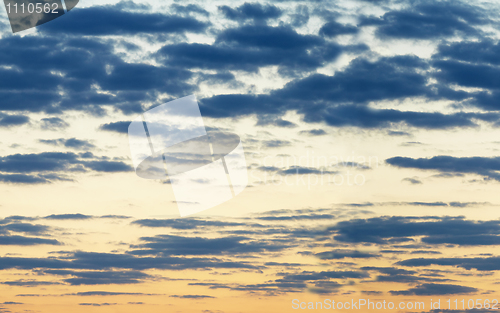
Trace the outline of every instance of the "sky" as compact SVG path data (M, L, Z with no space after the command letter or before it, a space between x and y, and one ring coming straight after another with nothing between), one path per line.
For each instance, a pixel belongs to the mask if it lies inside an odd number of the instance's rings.
M13 34L3 5L0 12L0 312L190 312L206 313L311 311L300 308L330 300L343 303L362 299L406 304L393 312L443 312L449 299L465 302L449 312L491 312L467 306L470 298L482 305L500 300L500 221L499 216L500 156L500 5L494 1L331 0L327 1L81 1L68 13L40 26ZM229 201L189 217L180 217L170 179L145 179L135 175L127 133L131 121L157 105L195 94L206 128L236 133L241 139L248 172L248 187ZM430 307L438 300L442 307Z

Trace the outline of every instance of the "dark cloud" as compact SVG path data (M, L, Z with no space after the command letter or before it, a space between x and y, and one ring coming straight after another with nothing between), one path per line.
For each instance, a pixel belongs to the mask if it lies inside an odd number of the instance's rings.
M293 128L298 127L298 125L292 122L283 119L279 117L275 117L266 115L258 115L258 121L256 125L257 126L274 126L286 128Z
M218 8L224 15L227 19L243 22L250 19L256 22L261 22L265 21L269 19L275 19L279 17L283 14L282 10L275 6L270 4L263 5L259 3L244 3L244 4L234 9L228 6L221 6Z
M63 281L71 285L85 285L130 284L134 284L139 283L146 279L152 278L151 276L139 271L118 271L114 270L108 271L84 271L62 270L56 269L58 270L44 270L43 273L47 274L65 276L70 276L70 278L65 278Z
M457 61L463 61L473 63L478 63L494 65L500 65L500 45L487 38L483 38L478 42L463 41L450 43L446 43L439 45L437 54L433 55L433 58L437 59L444 58L448 58Z
M393 295L416 295L420 296L439 295L466 294L478 292L478 289L476 288L458 285L448 284L422 284L408 290L400 291L389 291Z
M330 22L329 22L322 26L319 32L321 36L322 35L328 37L335 37L339 35L352 34L357 34L359 30L358 29L358 28L354 26L341 24L334 21Z
M4 114L0 112L0 127L9 127L23 125L29 123L30 120L28 116L20 115L14 115Z
M214 298L216 297L205 295L171 295L170 297L186 299L201 299Z
M59 220L83 220L92 219L93 217L89 215L86 215L78 213L76 214L54 214L44 217L44 219Z
M51 117L49 118L45 118L41 119L41 128L45 130L61 130L66 128L69 127L69 124L60 118L56 117Z
M276 216L265 216L257 217L255 218L259 220L270 221L285 221L316 220L334 220L337 216L338 215L330 214L315 214L311 213L311 214L292 215Z
M195 229L202 229L210 227L227 227L242 226L246 225L245 223L231 222L218 221L214 221L203 219L187 218L182 219L142 219L134 221L130 224L138 225L143 227L160 228L169 228L182 230ZM259 225L253 225L254 227Z
M498 114L460 113L445 114L437 112L423 112L401 111L393 109L375 109L365 106L369 101L390 100L423 96L438 97L427 85L427 76L423 73L429 66L426 61L415 56L382 57L374 63L361 58L354 59L345 70L336 72L334 76L315 74L289 82L281 89L272 91L267 95L243 95L233 94L219 95L201 100L201 110L203 115L214 117L230 117L254 114L260 115L265 114L279 115L291 110L303 114L306 122L323 122L329 125L340 127L352 126L366 128L374 128L389 127L399 123L405 123L410 126L429 129L443 129L461 127L475 127L474 119L493 122L499 119Z
M474 174L483 176L485 180L493 180L500 181L500 174L497 172L500 171L500 157L464 157L442 156L437 156L429 158L420 158L416 159L407 157L395 157L387 159L386 162L391 165L402 168L412 168L420 170L431 170L438 171L442 173L461 174Z
M275 140L265 140L261 142L262 146L265 148L277 148L281 147L290 146L292 142L285 140L273 139Z
M100 271L112 269L117 270L133 270L140 271L148 269L180 270L189 269L208 269L215 268L238 269L257 269L258 267L243 261L229 261L215 258L183 257L158 256L152 257L139 257L128 254L88 252L78 251L66 254L59 258L34 258L12 257L0 257L0 269L23 269L27 270L38 269L49 270L53 269L88 270L93 270Z
M46 286L54 285L58 285L61 283L55 282L46 281L28 280L18 280L14 281L5 281L0 283L3 284L11 286L31 287Z
M88 38L44 37L31 36L23 38L11 36L0 39L0 65L4 66L0 72L4 72L0 77L5 83L0 84L0 95L3 100L0 106L0 110L56 113L67 110L82 110L95 115L102 115L107 112L102 107L110 106L127 114L143 111L142 103L146 100L153 103L157 100L155 91L179 95L197 89L183 81L191 77L191 72L182 69L138 63L127 63L114 53L114 44ZM48 129L61 128L65 123L53 117L42 121L42 127ZM100 90L110 92L102 94L94 87L98 85Z
M208 238L196 237L187 237L168 235L158 235L153 237L142 237L141 239L144 243L137 245L133 245L130 247L137 250L130 251L132 254L141 255L224 255L229 254L229 255L280 251L288 248L288 244L261 240L250 240L249 238L241 237Z
M172 4L171 7L175 13L180 14L186 14L188 15L192 13L197 13L205 16L209 16L210 15L208 11L207 11L201 7L195 4L179 5L181 4Z
M110 6L96 6L98 7L76 8L71 11L71 19L58 19L39 27L40 31L48 33L61 33L64 29L64 34L81 35L132 35L141 33L156 34L182 34L186 32L201 33L207 28L208 23L202 22L194 18L175 15L168 15L157 13L141 13L118 10L114 7ZM89 19L94 22L88 23Z
M112 122L100 125L99 129L104 131L117 132L115 133L127 134L128 132L128 128L130 124L130 121L121 121L117 122Z
M396 264L405 266L414 267L418 267L434 265L445 266L454 266L463 268L468 270L475 269L479 271L491 271L500 270L500 257L489 257L483 258L479 257L475 258L458 258L425 258L409 259L398 262Z
M71 296L109 296L126 295L130 296L137 295L157 295L155 294L138 293L124 292L119 292L101 291L88 291L84 292L79 292L70 294L66 294L64 295Z
M422 236L422 242L432 244L454 244L467 246L468 245L496 245L500 244L500 221L471 221L460 218L456 218L446 217L442 218L432 217L405 217L393 216L391 217L380 217L368 219L355 219L347 221L341 221L336 226L329 228L329 231L335 232L335 240L343 242L366 242L382 244L394 243L404 241L413 240L412 237L418 236Z
M321 259L336 259L353 258L357 259L376 258L380 257L382 255L375 253L363 252L355 250L350 250L336 249L338 250L327 251L315 254L315 256Z
M310 35L301 35L289 26L282 26L274 27L263 25L244 25L237 28L226 29L219 33L213 45L195 43L191 44L183 43L163 46L157 53L158 60L168 66L180 66L184 68L192 68L209 69L221 71L238 70L257 72L260 67L274 65L278 66L281 74L290 74L313 70L320 66L337 58L341 52L341 46L325 42L321 37Z
M389 11L379 18L369 17L361 19L360 26L373 25L378 26L377 31L378 36L384 38L415 39L434 39L454 36L455 35L479 35L481 32L473 26L483 25L489 22L485 11L477 6L468 5L460 1L445 1L441 2L419 1L405 9L397 11Z
M366 272L352 271L330 271L314 272L304 271L297 274L280 274L284 277L279 280L283 282L302 281L312 281L330 279L356 279L367 278L370 276Z
M57 146L64 146L64 147L73 149L78 150L88 150L96 147L95 146L95 145L86 140L82 140L74 138L65 139L63 138L58 138L60 139L43 140L43 139L37 140L41 143Z
M39 184L50 183L54 181L72 181L64 177L60 177L56 175L46 175L40 174L36 175L20 174L0 174L0 181L5 183L16 184L24 184L28 185L33 184Z
M16 235L0 235L0 245L16 245L21 246L44 245L62 245L62 243L57 240L53 239L40 238L36 237L28 237Z
M0 157L0 172L15 173L17 174L6 174L0 173L0 181L12 183L25 184L48 183L58 180L63 180L70 181L71 179L65 176L64 172L68 173L77 172L87 172L92 170L98 172L124 172L133 170L131 166L121 161L112 161L108 160L104 157L99 158L88 152L78 154L70 152L45 152L37 154L17 154ZM74 145L75 141L71 141L69 145Z
M328 134L323 130L321 129L311 129L313 130L308 130L300 131L300 134L312 136L320 136Z
M304 25L308 22L310 18L309 9L307 5L297 5L295 9L295 13L289 14L292 20L291 22L292 26L296 27L300 27Z
M325 169L321 169L308 167L298 166L292 166L286 169L282 169L277 172L280 175L299 175L316 174L320 175L327 174L334 174L338 173L338 172Z
M387 133L389 136L411 136L411 134L407 132L399 131L394 131L391 130L387 131Z
M39 235L47 233L50 228L50 227L44 225L25 223L19 222L15 222L13 223L9 223L4 225L0 225L0 232L4 231L5 230L9 231L20 232L33 235Z
M414 178L405 178L401 181L406 182L407 182L413 185L423 184L422 183L422 181L418 179Z

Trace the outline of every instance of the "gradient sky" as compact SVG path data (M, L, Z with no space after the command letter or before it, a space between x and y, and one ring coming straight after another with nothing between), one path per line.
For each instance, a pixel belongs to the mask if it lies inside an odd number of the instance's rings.
M3 6L0 12L0 305L0 312L222 312L293 312L292 299L311 302L333 299L340 301L363 298L379 301L425 301L425 310L399 310L403 312L430 312L429 299L441 299L441 309L447 299L500 299L500 221L499 217L500 163L500 5L494 1L280 1L258 2L226 1L82 1L70 13L38 27L13 35ZM134 174L126 131L131 120L152 107L192 94L197 97L206 126L236 133L243 140L250 184L240 195L221 205L187 218L180 218L170 181L142 179Z

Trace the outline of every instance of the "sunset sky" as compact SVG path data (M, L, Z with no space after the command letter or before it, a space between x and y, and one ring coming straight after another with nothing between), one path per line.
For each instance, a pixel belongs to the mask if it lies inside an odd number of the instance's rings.
M233 313L312 311L294 308L292 300L315 303L329 299L341 302L363 299L400 303L425 302L425 308L387 310L397 312L431 312L430 302L440 299L442 312L448 299L466 302L452 312L492 312L467 308L468 299L500 303L500 81L500 3L493 1L342 0L338 1L99 1L81 0L73 10L41 26L13 34L3 5L0 13L0 312L166 312ZM248 187L231 200L200 213L180 218L171 180L143 179L135 174L126 131L131 121L152 107L190 95L196 95L205 127L234 133L241 137L248 171Z

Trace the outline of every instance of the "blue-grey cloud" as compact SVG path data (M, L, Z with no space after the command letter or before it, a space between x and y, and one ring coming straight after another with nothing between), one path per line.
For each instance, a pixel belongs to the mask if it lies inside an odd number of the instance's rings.
M480 257L468 258L466 257L462 258L458 257L454 258L425 258L409 259L398 262L395 264L411 267L418 267L434 265L445 266L454 266L466 269L468 270L475 269L479 271L495 271L500 270L500 257L492 256L494 257Z
M104 131L108 131L113 132L124 134L128 133L128 128L130 124L130 121L121 121L117 122L112 122L100 125L99 129Z
M22 115L14 115L4 114L0 112L0 127L9 127L23 125L29 123L30 120L28 116Z
M359 26L373 25L378 26L377 35L382 38L429 39L435 39L457 35L477 35L482 32L473 26L480 26L490 22L485 11L477 6L473 6L460 1L446 1L440 2L424 1L420 1L411 5L407 9L399 10L389 11L379 18L371 17L367 17L362 19Z
M51 117L49 118L42 118L41 121L41 128L44 130L61 130L66 128L70 125L62 119L57 117Z
M339 35L353 34L357 34L359 30L356 26L346 25L333 21L332 21L323 25L320 29L319 33L324 36L329 37L335 37Z
M183 17L176 15L169 15L157 13L152 13L132 12L124 10L120 10L112 6L96 6L98 7L80 8L76 8L71 11L71 19L58 19L39 27L40 31L48 33L80 35L130 35L142 33L157 34L182 34L187 32L201 33L210 25L206 22L202 22L192 17ZM93 22L89 23L90 18Z
M257 2L255 3L246 3L234 9L230 7L225 5L218 8L224 15L227 19L243 22L250 19L256 22L261 22L265 21L269 19L274 19L280 17L283 13L283 11L277 7L271 4L262 5L262 4Z
M482 176L486 180L492 179L500 182L500 174L497 172L500 171L500 157L464 157L442 156L436 156L429 158L421 158L395 157L387 159L386 162L391 165L402 168L412 168L420 170L431 170L438 171L442 173L461 174L474 174Z
M64 146L64 147L73 149L78 150L88 150L96 147L95 146L95 145L86 140L84 140L73 138L66 139L62 138L58 138L60 139L53 139L45 140L43 139L37 140L41 143L57 146Z
M411 288L407 290L399 291L389 291L393 295L415 295L419 296L442 295L465 294L470 294L480 291L476 288L451 284L422 284L415 287Z
M229 255L280 251L290 247L284 242L276 242L261 240L252 240L241 236L217 238L187 237L168 235L157 235L153 237L142 237L141 239L144 243L130 246L134 250L129 253L139 255L163 255L167 256L174 255Z
M225 227L244 226L249 225L244 223L234 222L214 221L205 219L186 218L182 219L142 219L134 221L130 224L137 225L144 227L159 228L169 228L181 230L202 229L213 227ZM261 226L253 224L252 227Z

